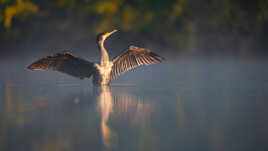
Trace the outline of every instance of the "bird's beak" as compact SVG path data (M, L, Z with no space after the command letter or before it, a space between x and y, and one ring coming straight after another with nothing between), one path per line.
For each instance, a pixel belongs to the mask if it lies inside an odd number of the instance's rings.
M119 30L113 30L113 31L106 33L105 38L106 39L107 38L114 33L118 31Z

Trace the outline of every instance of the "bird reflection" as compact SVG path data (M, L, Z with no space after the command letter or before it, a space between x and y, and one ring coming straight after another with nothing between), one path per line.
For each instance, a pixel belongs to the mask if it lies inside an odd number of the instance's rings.
M140 124L147 122L150 117L153 110L154 106L150 100L151 103L149 103L142 98L138 98L138 97L127 92L117 91L112 91L110 87L108 86L103 86L95 89L95 93L97 96L97 102L98 100L97 107L101 114L101 121L100 128L102 137L102 141L104 146L106 150L111 150L116 145L117 141L117 136L116 127L111 128L108 123L109 123L109 118L112 113L113 115L113 120L117 121L121 121L121 119L124 123L127 121L129 121L131 125Z
M113 100L110 88L109 86L101 86L103 87L98 87L98 93L97 91L98 99L98 107L101 113L101 128L102 140L105 147L105 148L110 149L111 147L112 138L113 138L116 136L114 132L108 127L107 122L109 118L110 113L113 112L113 104L112 102Z

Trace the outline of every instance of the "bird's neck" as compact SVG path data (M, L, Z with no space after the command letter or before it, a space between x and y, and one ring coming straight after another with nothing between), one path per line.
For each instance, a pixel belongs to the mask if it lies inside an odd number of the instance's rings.
M109 56L107 51L104 47L104 42L102 41L101 40L98 44L99 48L101 52L101 63L100 61L101 66L107 66L109 63Z

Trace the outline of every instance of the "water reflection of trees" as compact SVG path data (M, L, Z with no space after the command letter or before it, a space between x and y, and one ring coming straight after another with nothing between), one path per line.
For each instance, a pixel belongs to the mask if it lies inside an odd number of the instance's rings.
M72 120L71 122L67 117L73 117L75 114L72 112L66 112L65 108L70 105L69 101L65 104L59 103L55 96L47 97L46 94L35 93L37 89L34 91L29 91L30 88L25 85L14 84L7 82L2 86L3 90L1 91L0 102L1 107L0 108L0 150L38 150L43 151L47 150L54 151L65 150L69 150L73 148L73 136L78 135L69 131L73 128ZM55 92L53 95L57 95ZM74 128L74 130L78 128Z
M138 144L137 146L130 146L138 149L150 147L154 148L159 140L154 131L151 130L150 119L155 106L153 102L127 91L116 90L112 91L109 86L101 89L94 96L89 92L80 92L71 95L67 93L61 97L60 92L65 90L47 88L52 90L45 90L47 94L34 92L25 86L14 85L11 83L6 83L3 87L4 94L0 99L1 109L0 118L1 116L0 131L0 149L3 150L63 150L77 150L90 147L96 150L103 148L107 150L113 150L118 147L119 143ZM6 144L18 144L10 146ZM134 136L128 139L129 135ZM124 129L120 129L123 124Z

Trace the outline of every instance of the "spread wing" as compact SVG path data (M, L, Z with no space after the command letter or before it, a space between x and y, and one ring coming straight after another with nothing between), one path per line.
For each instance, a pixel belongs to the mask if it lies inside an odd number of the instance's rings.
M112 79L127 71L142 65L148 65L153 64L158 62L162 62L164 59L164 58L152 52L148 49L136 47L134 46L130 46L127 50L113 60L113 64L112 71L111 76L112 74Z
M33 70L48 70L48 69L65 73L75 77L77 77L81 79L85 78L89 78L95 70L95 68L94 63L93 63L77 57L70 52L66 52L62 53L57 53L38 60L33 63L29 66L28 65L28 69Z

